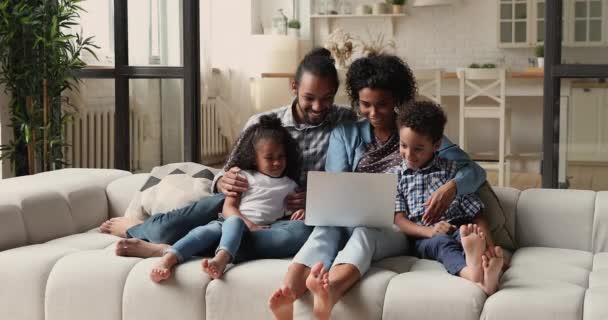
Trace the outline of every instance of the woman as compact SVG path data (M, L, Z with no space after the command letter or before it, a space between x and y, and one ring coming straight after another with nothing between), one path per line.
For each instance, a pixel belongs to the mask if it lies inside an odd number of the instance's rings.
M347 74L347 91L353 105L358 105L359 112L363 119L356 123L339 126L332 132L325 169L334 172L390 173L401 161L399 154L399 140L396 122L396 109L407 105L415 96L416 91L415 80L409 67L398 57L387 55L380 55L357 59L351 66ZM269 305L277 319L292 319L293 302L309 289L314 295L314 315L320 319L328 319L335 304L369 269L371 262L406 252L407 242L404 235L399 232L367 228L316 227L307 242L294 258L282 285L270 298ZM485 180L485 171L471 160L463 151L444 137L439 154L443 157L459 162L462 167L454 180L448 182L434 193L427 202L428 206L424 219L432 223L444 212L457 194L471 193L477 190ZM343 248L339 253L341 243L346 242Z

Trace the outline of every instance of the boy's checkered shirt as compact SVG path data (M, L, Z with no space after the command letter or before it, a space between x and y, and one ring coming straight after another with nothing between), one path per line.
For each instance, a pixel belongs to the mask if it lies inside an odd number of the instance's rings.
M456 162L441 158L436 155L427 166L418 170L413 170L407 167L405 161L397 168L398 182L396 199L395 204L395 212L404 212L410 221L420 225L424 225L421 220L426 208L425 203L431 194L454 177L458 169ZM448 222L457 224L474 219L484 206L477 194L468 194L466 195L457 196L441 219Z

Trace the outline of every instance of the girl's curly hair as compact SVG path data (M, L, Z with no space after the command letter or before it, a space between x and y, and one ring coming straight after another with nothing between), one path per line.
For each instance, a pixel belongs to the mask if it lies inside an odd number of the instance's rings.
M236 144L236 149L225 168L238 167L243 170L257 170L256 161L256 146L258 142L264 139L269 139L285 147L286 158L286 168L283 175L288 177L297 182L300 178L301 162L300 150L297 143L286 129L282 125L281 120L274 114L269 115L264 115L260 117L258 123L251 126L242 133L240 141Z
M401 108L413 101L417 92L417 88L413 72L405 62L397 56L386 54L382 54L359 58L353 62L347 72L346 79L346 89L353 106L359 104L359 91L366 88L386 90L391 92L397 107Z

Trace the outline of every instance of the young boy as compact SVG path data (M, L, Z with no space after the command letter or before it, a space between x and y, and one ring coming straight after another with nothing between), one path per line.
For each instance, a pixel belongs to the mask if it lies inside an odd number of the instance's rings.
M453 178L458 168L454 162L436 156L447 120L445 114L438 105L430 102L416 102L404 110L399 116L400 153L403 160L398 170L398 184L396 200L396 213L395 222L404 233L415 239L415 252L421 258L436 260L442 263L450 274L457 275L475 283L489 295L497 291L499 276L503 262L503 254L500 247L486 247L486 237L490 236L485 223L479 214L484 205L476 194L457 196L444 214L441 221L433 225L422 223L426 200L433 192Z

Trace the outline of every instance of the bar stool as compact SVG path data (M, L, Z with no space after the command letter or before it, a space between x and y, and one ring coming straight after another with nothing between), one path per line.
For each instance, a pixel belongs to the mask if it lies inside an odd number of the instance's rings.
M418 88L418 96L424 99L427 99L441 105L441 85L442 69L415 69L414 74Z
M457 70L457 75L459 79L459 98L460 102L459 123L459 141L460 147L467 152L467 146L465 126L465 119L497 119L499 122L498 133L499 131L499 141L497 158L495 152L490 154L495 161L477 161L486 170L498 170L498 186L503 187L510 184L510 156L511 146L510 113L506 106L506 96L505 92L506 82L506 73L505 69L476 69L466 68ZM482 104L472 101L483 97L490 101L490 104ZM472 158L476 158L474 154L471 154Z

